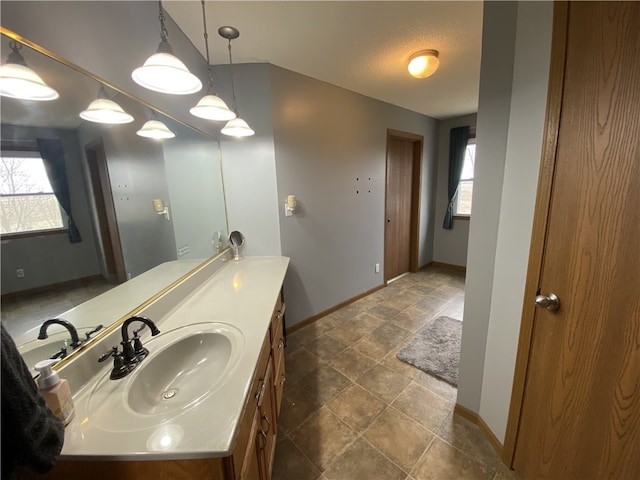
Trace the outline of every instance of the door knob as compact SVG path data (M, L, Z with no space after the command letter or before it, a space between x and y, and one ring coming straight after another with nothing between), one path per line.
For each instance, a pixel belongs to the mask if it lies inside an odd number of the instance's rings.
M551 292L545 295L537 295L535 299L535 303L537 307L544 308L553 311L557 311L560 307L560 299L553 293Z

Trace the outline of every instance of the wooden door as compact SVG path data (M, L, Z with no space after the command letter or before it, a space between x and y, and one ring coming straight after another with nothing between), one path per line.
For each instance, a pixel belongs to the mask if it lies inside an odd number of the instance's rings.
M98 224L108 278L111 283L122 283L126 281L126 272L115 212L111 187L109 179L106 157L102 140L98 139L85 146L85 153L88 163L92 186L94 203L98 218Z
M385 226L385 251L384 278L385 282L406 272L418 270L418 235L420 180L420 162L422 154L422 137L402 132L389 131L387 138Z
M552 160L543 160L516 373L505 449L515 451L513 467L524 478L577 479L601 478L640 479L640 2L578 2L556 6L545 150ZM536 295L554 292L562 302L557 311L532 306Z

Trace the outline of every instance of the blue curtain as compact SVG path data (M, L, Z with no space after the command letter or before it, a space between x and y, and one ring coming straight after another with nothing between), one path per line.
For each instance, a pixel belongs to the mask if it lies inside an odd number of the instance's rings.
M461 175L463 168L470 128L469 126L464 126L451 129L450 132L449 158L448 187L448 202L447 209L443 224L443 229L452 229L453 223L453 202L458 189Z
M63 210L67 213L69 238L71 243L76 243L81 242L81 237L79 232L72 219L70 198L63 143L58 139L37 139L38 146L45 168L48 177L54 193Z

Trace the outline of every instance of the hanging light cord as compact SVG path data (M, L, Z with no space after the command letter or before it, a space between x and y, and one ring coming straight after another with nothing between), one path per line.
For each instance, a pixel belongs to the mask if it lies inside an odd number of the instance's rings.
M26 62L22 56L19 52L23 47L23 45L14 40L9 41L9 45L12 51L8 56L7 63L13 63L22 65L26 67Z
M234 111L234 112L238 118L239 117L236 98L235 88L234 84L233 65L232 58L231 39L228 39L229 62L230 66L230 72L232 92Z
M159 13L159 17L161 29L161 41L158 48L158 53L167 53L173 55L173 50L167 39L168 37L168 31L165 24L165 20L166 20L161 0L158 1Z
M168 32L165 25L165 17L162 5L161 0L158 1L159 11L159 17L161 28L161 39L163 42L167 42Z
M208 42L208 35L206 22L205 5L205 0L201 0L203 17L204 35L206 55L208 74L209 88L213 91L213 74L211 66L209 51Z

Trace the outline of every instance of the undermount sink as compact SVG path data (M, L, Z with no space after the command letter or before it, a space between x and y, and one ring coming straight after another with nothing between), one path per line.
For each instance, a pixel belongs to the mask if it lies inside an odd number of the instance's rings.
M231 378L244 349L244 336L235 326L218 322L192 324L163 333L144 342L150 353L129 376L119 380L110 380L108 372L96 383L89 399L88 411L90 422L106 430L119 431L144 428L157 422L160 415L164 420L189 410L214 394Z

